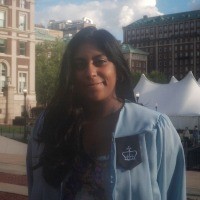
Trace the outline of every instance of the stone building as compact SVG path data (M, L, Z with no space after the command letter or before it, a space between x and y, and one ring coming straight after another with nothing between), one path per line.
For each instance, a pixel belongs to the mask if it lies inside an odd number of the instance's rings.
M149 53L148 60L148 72L155 70L162 72L170 79L171 76L175 76L178 80L182 78L190 71L192 71L196 79L200 78L200 9L195 11L185 12L165 15L153 17L144 16L143 18L138 20L123 28L124 43L130 44L135 48L140 49Z
M17 116L21 116L26 107L27 112L32 107L36 106L35 83L35 46L34 23L34 0L1 0L0 3L0 123L4 123L11 124L13 119Z
M64 20L60 21L50 20L48 24L48 29L59 30L63 31L63 37L68 40L70 39L78 32L82 29L88 26L96 26L90 18L84 17L83 19L79 20Z
M138 49L134 48L129 44L122 44L121 47L122 52L126 60L129 65L131 72L137 72L146 74L147 72L147 59L148 53Z
M63 31L56 30L43 28L37 27L35 27L35 36L36 44L39 43L46 41L55 41L57 39L63 39Z

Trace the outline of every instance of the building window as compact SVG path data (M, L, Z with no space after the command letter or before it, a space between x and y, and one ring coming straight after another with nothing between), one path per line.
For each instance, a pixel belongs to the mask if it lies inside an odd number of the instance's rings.
M26 28L26 15L20 15L19 18L19 29L21 30L25 30Z
M7 68L5 64L4 63L0 63L0 89L1 93L2 91L5 86L7 74Z
M26 42L20 41L19 44L19 55L24 55L25 57L26 53Z
M5 27L5 12L4 11L0 11L0 28Z
M0 39L0 53L5 53L6 51L6 40L4 39Z
M25 0L20 0L20 8L25 8Z
M18 92L22 94L23 93L23 89L27 88L27 73L21 72L19 72L18 83L19 84L18 88Z

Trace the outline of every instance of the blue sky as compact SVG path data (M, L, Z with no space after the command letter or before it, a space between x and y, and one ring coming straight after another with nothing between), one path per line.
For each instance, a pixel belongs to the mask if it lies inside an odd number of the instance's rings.
M40 23L47 26L48 21L52 19L59 20L73 20L82 19L83 17L87 17L93 20L94 24L99 28L104 28L110 31L118 39L122 40L122 27L127 25L140 18L144 15L153 16L172 13L188 11L200 9L200 0L92 0L52 0L35 0L35 23L39 24Z

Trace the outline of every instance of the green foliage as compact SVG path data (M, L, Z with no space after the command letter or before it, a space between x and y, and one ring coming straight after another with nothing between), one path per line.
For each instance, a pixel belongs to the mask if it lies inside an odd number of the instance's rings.
M132 72L131 75L132 75L133 87L134 88L137 84L142 74L141 72Z
M156 83L167 83L167 78L163 73L156 71L152 71L151 73L147 75L147 78L152 81Z
M10 125L0 125L0 133L13 133L22 134L24 130L24 126Z
M54 41L46 41L42 43L37 44L36 47L36 94L37 102L41 105L45 106L48 104L52 97L55 92L58 79L58 75L61 61L65 46L64 42L61 40L58 40Z
M146 77L153 82L158 83L163 83L161 84L167 83L167 77L162 73L157 71L153 71L149 74L145 74ZM133 88L136 86L139 81L140 78L142 74L141 72L132 72Z

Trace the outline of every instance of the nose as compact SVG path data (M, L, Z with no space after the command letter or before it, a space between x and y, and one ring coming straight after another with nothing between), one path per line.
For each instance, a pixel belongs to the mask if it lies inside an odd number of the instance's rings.
M87 67L86 70L86 74L87 78L92 78L97 76L97 69L94 65L92 61L90 62L89 62Z

